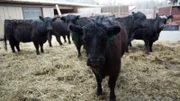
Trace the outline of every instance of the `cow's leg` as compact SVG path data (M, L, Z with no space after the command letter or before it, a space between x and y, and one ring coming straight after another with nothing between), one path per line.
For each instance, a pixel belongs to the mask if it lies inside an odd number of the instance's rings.
M19 43L21 42L17 42L16 44L16 48L18 51L19 53L20 51Z
M16 46L14 44L10 44L12 51L14 54L16 52L14 47Z
M108 85L109 83L110 93L110 101L115 101L116 97L114 90L115 88L116 83L118 76L119 75L114 75L112 76L109 77Z
M145 41L145 46L146 50L145 54L149 54L149 41L145 40L144 43Z
M81 55L81 51L80 53L81 45L82 44L77 44L79 43L75 44L76 46L76 48L78 52L78 59Z
M95 74L96 79L97 83L97 90L96 94L97 96L102 95L102 84L101 86L102 79L99 77L100 76Z
M81 50L81 45L80 45L78 46L77 47L78 53L78 57L82 56L81 55L80 48Z
M131 48L132 47L131 40L132 39L128 39L128 44Z
M40 44L41 52L44 53L43 46L43 44Z
M33 42L36 49L36 54L39 55L40 55L39 48L39 47L38 43L34 42Z
M15 47L14 42L10 41L9 42L9 43L11 47L13 53L17 52L15 51Z
M63 37L65 44L67 42L66 37L65 35L61 36Z
M129 50L128 43L125 43L125 52L129 53Z
M61 46L62 44L62 43L60 39L60 36L56 36L56 40L58 41Z
M68 43L71 44L70 38L70 34L69 32L67 36L68 39Z
M134 33L131 33L131 34L128 40L128 44L131 48L132 47L132 43L131 43L134 37Z
M154 52L152 50L153 42L151 42L153 41L149 42L149 51L152 52Z
M130 42L129 41L129 46L132 47L132 43Z
M52 47L52 43L51 42L52 38L52 34L49 33L48 36L48 42L50 47Z

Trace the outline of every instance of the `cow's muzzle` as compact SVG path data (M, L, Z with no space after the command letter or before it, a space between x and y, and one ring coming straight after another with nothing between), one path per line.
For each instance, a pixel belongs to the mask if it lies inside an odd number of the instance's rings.
M149 25L145 23L143 26L143 27L147 27Z
M165 23L164 25L162 25L161 24L160 29L162 29L166 27Z
M87 61L87 65L93 67L100 67L102 64L102 59L98 58L89 58Z
M47 30L50 31L52 30L52 27L48 27Z

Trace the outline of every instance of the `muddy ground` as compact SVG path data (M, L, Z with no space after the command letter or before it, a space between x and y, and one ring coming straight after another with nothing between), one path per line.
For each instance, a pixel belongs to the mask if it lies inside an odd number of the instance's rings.
M103 81L103 95L99 97L96 97L96 83L95 78L89 67L86 66L86 61L85 50L82 51L83 55L82 57L78 59L76 49L73 44L63 43L65 44L60 47L54 37L53 43L53 47L51 49L46 42L44 49L45 53L37 56L34 49L33 43L21 43L21 47L22 51L18 53L12 53L9 46L7 53L4 49L3 42L0 42L0 101L108 101L109 94L109 90L107 82L109 77L106 77ZM180 101L180 42L175 43L165 42L160 41L155 43L153 48L154 52L149 55L144 55L144 43L137 41L133 41L133 46L130 50L130 53L124 55L122 59L122 67L121 72L117 81L115 90L117 97L117 101Z

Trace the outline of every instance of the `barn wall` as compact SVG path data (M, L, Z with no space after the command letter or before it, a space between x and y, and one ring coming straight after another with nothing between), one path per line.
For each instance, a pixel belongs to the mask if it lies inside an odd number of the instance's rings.
M129 15L129 6L104 6L106 7L102 7L101 10L102 13L108 13L113 14L117 17L121 17Z
M43 16L46 17L54 17L54 9L52 8L47 8L43 7L42 9L43 13Z
M4 6L0 6L0 39L2 39L4 34L4 20L7 19L23 19L22 8L20 7L16 7Z
M77 11L80 15L81 13L81 16L90 16L98 14L102 13L101 12L101 8L78 8Z
M168 7L161 7L163 8L159 8L159 14L163 14L167 16L171 15L170 14L170 9L172 8Z

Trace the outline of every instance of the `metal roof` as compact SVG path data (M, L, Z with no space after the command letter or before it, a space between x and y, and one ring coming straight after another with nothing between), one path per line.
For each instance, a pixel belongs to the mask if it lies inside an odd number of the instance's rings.
M84 7L99 7L102 5L98 5L86 4L81 3L67 2L60 2L60 0L1 0L0 2L3 3L9 3L24 4L38 4L51 5L55 5L56 4L65 6L69 6Z

